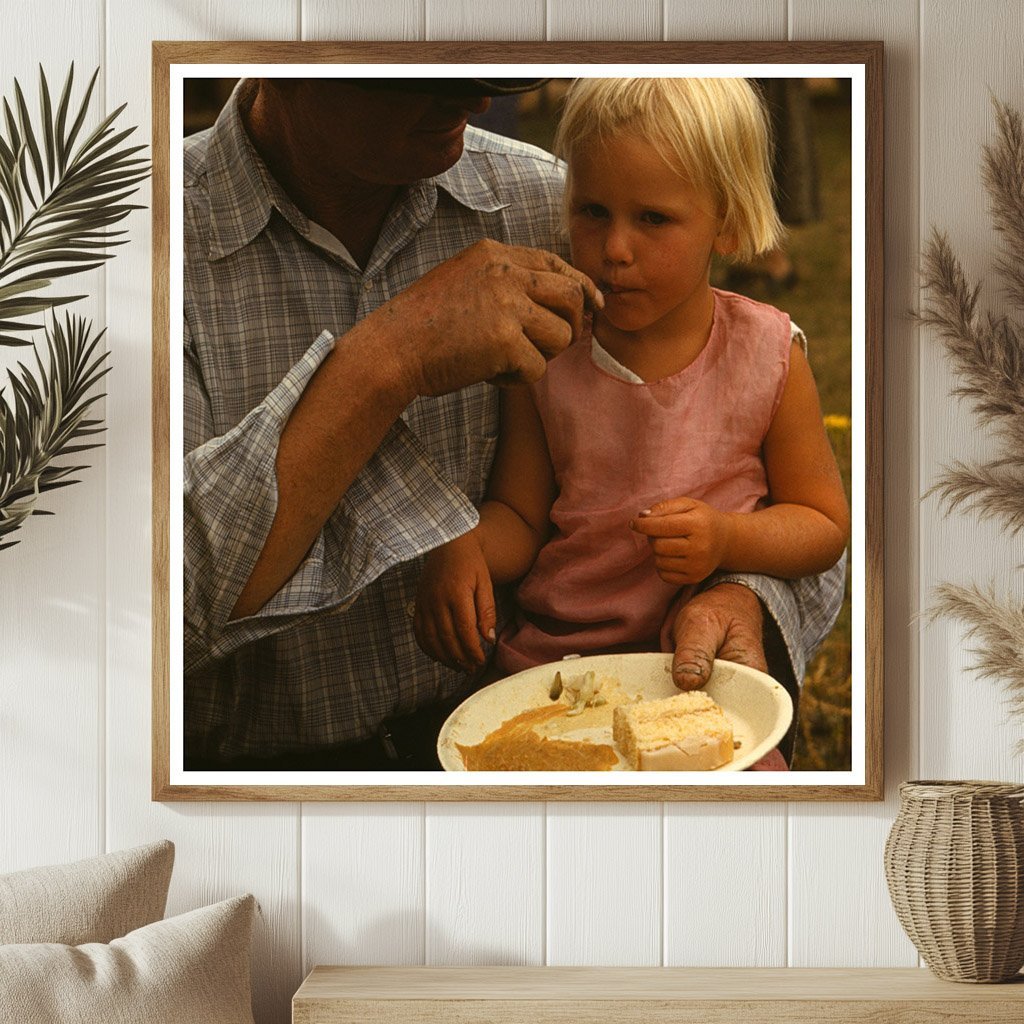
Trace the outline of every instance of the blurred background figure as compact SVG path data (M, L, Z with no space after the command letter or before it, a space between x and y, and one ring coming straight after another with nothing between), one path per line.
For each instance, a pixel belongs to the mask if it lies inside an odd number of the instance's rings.
M822 217L815 129L808 79L770 78L754 80L763 95L771 121L773 138L772 172L778 211L783 224L789 227L808 224ZM725 278L727 284L738 289L754 280L760 280L769 296L775 297L793 288L800 276L784 241L780 246L752 263L733 266Z

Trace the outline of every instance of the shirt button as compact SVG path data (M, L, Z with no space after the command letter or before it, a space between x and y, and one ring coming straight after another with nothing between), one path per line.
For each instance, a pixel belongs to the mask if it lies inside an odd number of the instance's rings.
M410 601L406 606L406 612L409 618L414 618L416 606L414 601Z
M373 288L373 284L372 280L366 279L368 280L364 280L363 287L364 291L369 291Z

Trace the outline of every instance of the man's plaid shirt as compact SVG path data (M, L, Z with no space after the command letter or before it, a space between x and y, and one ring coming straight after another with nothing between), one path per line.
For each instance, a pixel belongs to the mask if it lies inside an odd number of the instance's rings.
M335 239L304 216L274 182L248 140L239 115L237 90L213 128L186 140L184 166L184 562L185 730L190 753L221 756L263 755L358 740L373 734L381 721L453 694L466 680L420 653L410 627L422 554L474 527L496 443L498 421L496 391L487 384L412 403L359 476L290 581L255 615L229 623L228 616L262 548L276 509L275 457L280 432L316 368L350 327L444 260L483 237L567 253L560 225L561 165L539 149L468 129L463 159L444 175L410 186L389 215L366 269L359 268ZM842 587L841 572L793 586L761 576L749 579L776 618L800 680L805 651L813 649L830 628Z

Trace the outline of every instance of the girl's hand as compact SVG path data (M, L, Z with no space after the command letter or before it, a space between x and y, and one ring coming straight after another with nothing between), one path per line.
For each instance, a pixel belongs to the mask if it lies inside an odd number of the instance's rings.
M457 671L470 672L483 665L485 657L480 638L495 639L496 616L491 578L475 531L471 532L429 553L420 578L413 624L415 637L420 647L428 656Z
M633 530L647 537L653 549L657 571L662 580L674 585L695 584L705 579L722 564L732 535L732 517L696 499L682 497L657 503L649 510L642 511L629 525Z

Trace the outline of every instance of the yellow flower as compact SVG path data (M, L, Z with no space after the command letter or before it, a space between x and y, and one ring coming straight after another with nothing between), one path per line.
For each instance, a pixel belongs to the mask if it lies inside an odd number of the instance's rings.
M824 416L824 424L828 429L843 430L849 430L851 427L851 417L838 414L828 414Z

